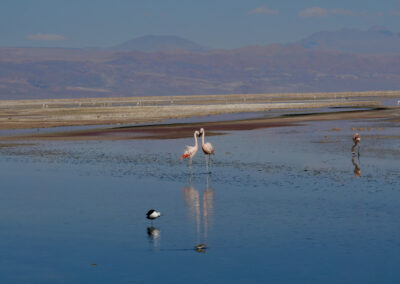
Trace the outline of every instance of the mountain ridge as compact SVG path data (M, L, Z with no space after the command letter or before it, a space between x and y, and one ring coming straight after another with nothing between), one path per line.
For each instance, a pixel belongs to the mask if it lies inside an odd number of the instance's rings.
M314 33L309 36L294 43L309 49L318 50L322 49L339 51L352 53L375 54L400 54L400 33L393 32L384 27L376 26L367 30L363 30L344 28L344 29L329 31L322 31Z
M228 50L220 49L197 52L180 49L155 51L151 52L134 50L94 49L20 48L0 48L0 99L64 98L83 97L156 96L170 95L254 93L327 92L383 90L400 90L400 54L389 53L377 54L347 52L331 48L311 47L297 43L284 45L276 44L260 46L255 45ZM384 28L375 27L372 32L378 32L384 38L391 36L397 38L396 33L390 34Z
M197 43L181 37L172 35L147 35L145 36L137 37L117 45L110 48L111 50L128 51L134 51L132 50L147 52L170 51L183 50L195 52L205 52L209 49Z

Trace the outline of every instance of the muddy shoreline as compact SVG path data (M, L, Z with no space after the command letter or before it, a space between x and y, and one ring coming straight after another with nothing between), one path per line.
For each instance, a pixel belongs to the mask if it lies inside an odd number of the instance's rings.
M250 112L266 112L274 110L300 110L337 107L368 108L374 108L382 106L382 101L386 99L400 97L400 91L387 91L385 92L361 92L327 93L272 94L262 94L198 96L152 97L77 99L30 100L0 101L0 130L13 129L48 128L66 126L109 125L119 125L151 123L159 122L169 119L179 119L197 116L204 116Z
M226 131L243 130L300 125L309 121L363 119L384 119L399 123L400 119L398 106L384 107L381 101L390 98L400 97L400 92L394 91L382 92L313 93L303 94L276 94L193 96L131 98L68 99L52 100L0 101L0 130L6 130L8 134L0 137L4 145L9 141L56 140L116 140L139 139L171 139L187 137L192 134L193 130L202 127L207 128L209 135L222 135ZM253 113L260 113L260 118L230 119L226 121L202 121L201 117L228 114ZM82 130L74 130L66 131L60 127L64 126L79 127L88 127ZM199 122L187 122L188 117L197 117ZM177 118L180 123L169 123L162 122ZM18 134L17 130L32 129L37 131L21 131L25 134ZM49 128L45 131L40 129Z
M249 130L274 127L298 126L311 121L344 120L383 120L386 122L398 122L400 112L400 108L374 108L367 110L353 110L347 111L339 110L334 112L322 113L305 112L296 114L289 114L286 112L277 113L274 117L264 117L240 120L205 122L186 123L156 124L133 126L110 127L80 130L70 131L57 131L46 133L38 133L0 137L0 141L23 141L46 140L119 140L142 139L172 139L183 138L191 136L194 130L203 127L207 129L208 135L223 135L226 131Z

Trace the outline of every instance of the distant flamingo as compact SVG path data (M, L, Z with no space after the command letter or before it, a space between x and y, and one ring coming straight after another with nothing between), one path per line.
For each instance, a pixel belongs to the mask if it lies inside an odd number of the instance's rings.
M361 139L359 134L357 133L356 132L353 136L353 138L354 146L353 144L351 151L352 149L352 154L355 155L355 148L357 147L358 156L360 156L360 151L359 153L360 147L359 143Z
M213 145L209 142L205 143L205 132L204 128L202 128L200 129L200 133L202 136L202 149L205 155L207 171L208 174L208 159L212 159L210 157L210 155L214 155L214 149ZM207 158L208 157L210 158Z
M183 155L182 154L181 159L188 158L190 159L190 167L192 164L192 160L196 153L197 153L198 149L198 145L197 136L201 135L200 134L199 131L196 130L194 133L195 145L193 146L186 146L186 148Z

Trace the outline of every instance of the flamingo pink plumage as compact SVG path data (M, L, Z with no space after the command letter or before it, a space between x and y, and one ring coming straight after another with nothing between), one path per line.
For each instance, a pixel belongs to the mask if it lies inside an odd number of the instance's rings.
M202 149L205 155L206 159L206 163L207 173L208 171L208 161L207 156L210 157L210 155L214 155L214 149L213 145L209 142L205 142L205 132L204 128L202 128L200 129L200 133L202 136Z
M357 133L356 132L353 136L353 140L354 144L352 147L352 153L355 154L355 151L354 151L357 146L358 153L358 157L360 155L359 150L360 150L360 146L359 143L361 139L359 134Z
M361 139L359 134L357 133L356 132L353 136L353 141L356 146L360 141Z
M198 145L197 136L199 136L199 131L195 131L194 133L195 145L193 146L186 146L186 148L182 156L181 155L181 159L188 158L189 158L191 162L193 157L194 157L198 150Z
M202 128L200 129L200 133L202 136L202 149L204 153L204 154L209 155L213 155L214 153L214 149L213 145L209 142L205 143L205 132L204 128Z

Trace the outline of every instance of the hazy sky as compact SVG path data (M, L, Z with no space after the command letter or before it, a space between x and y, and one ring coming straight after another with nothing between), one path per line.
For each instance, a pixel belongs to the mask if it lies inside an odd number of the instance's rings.
M196 1L136 0L0 0L0 46L108 47L136 37L150 34L157 35L177 35L214 48L233 48L253 44L285 43L297 40L321 30L333 30L343 28L355 28L365 30L373 26L384 26L395 32L400 32L400 0L351 0L321 1L311 0L295 1L273 0L269 1L253 0L200 0Z

